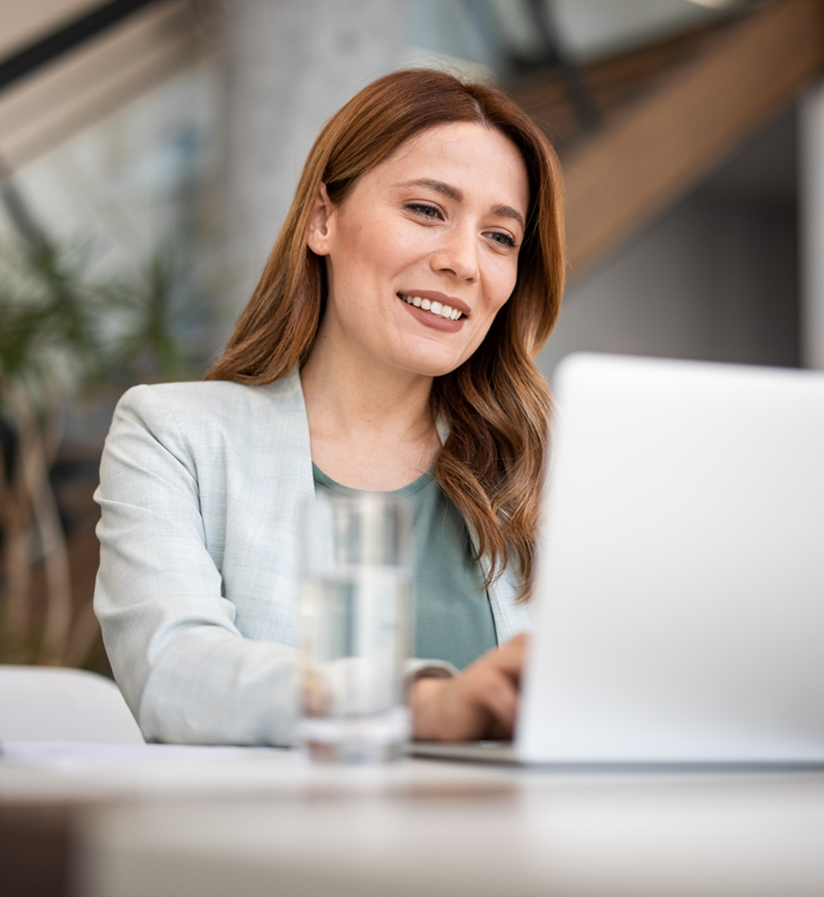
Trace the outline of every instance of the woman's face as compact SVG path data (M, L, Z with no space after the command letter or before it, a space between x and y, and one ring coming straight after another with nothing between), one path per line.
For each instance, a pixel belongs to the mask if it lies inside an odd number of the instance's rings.
M440 376L460 366L479 347L496 314L510 296L516 284L519 247L523 241L529 198L527 171L518 149L500 132L476 123L454 123L433 127L412 138L387 159L361 177L339 205L331 205L323 188L310 225L307 244L316 253L327 257L329 295L318 343L361 363L374 363L385 369L427 376Z

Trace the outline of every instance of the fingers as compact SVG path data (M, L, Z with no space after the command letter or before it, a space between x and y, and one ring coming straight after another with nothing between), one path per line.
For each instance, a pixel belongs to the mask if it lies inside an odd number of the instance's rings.
M499 648L489 652L477 661L482 662L486 657L498 669L510 678L514 683L519 684L528 642L528 637L526 633L520 633Z
M509 738L513 734L518 708L518 690L527 642L526 636L521 635L484 655L454 679L434 682L422 680L415 684L412 697L413 725L415 736L419 738L453 741L474 740L484 738Z
M486 720L482 731L474 734L474 738L494 737L492 732L499 733L498 737L509 738L514 729L518 706L518 694L516 684L498 670L489 670L487 674L474 684L476 691L475 699L478 707L485 711Z

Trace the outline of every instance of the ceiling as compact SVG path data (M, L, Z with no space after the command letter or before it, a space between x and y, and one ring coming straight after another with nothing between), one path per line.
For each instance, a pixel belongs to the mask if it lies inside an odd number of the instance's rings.
M584 61L628 49L632 46L654 41L727 14L746 5L745 0L660 0L544 0L552 14L557 30L567 52L578 61ZM537 36L528 11L529 4L521 0L491 0L495 15L508 43L527 54L536 47Z
M101 5L93 0L26 0L0 0L0 21L2 25L0 32L0 58L4 58L32 42L39 40L46 34Z

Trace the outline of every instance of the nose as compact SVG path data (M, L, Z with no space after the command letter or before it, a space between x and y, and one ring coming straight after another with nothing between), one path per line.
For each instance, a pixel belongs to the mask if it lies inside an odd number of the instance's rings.
M434 271L450 274L458 279L473 282L479 278L479 266L478 247L475 234L467 228L457 228L444 234L442 241L433 255L431 262Z

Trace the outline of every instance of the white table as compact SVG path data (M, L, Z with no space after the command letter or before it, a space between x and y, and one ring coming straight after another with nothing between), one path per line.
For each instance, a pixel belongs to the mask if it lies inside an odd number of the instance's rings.
M77 897L307 895L406 897L410 895L620 895L668 897L675 895L789 895L824 895L824 773L644 773L529 771L418 760L378 769L313 766L300 755L277 751L207 751L84 763L53 765L0 761L0 801L79 801L72 825Z

